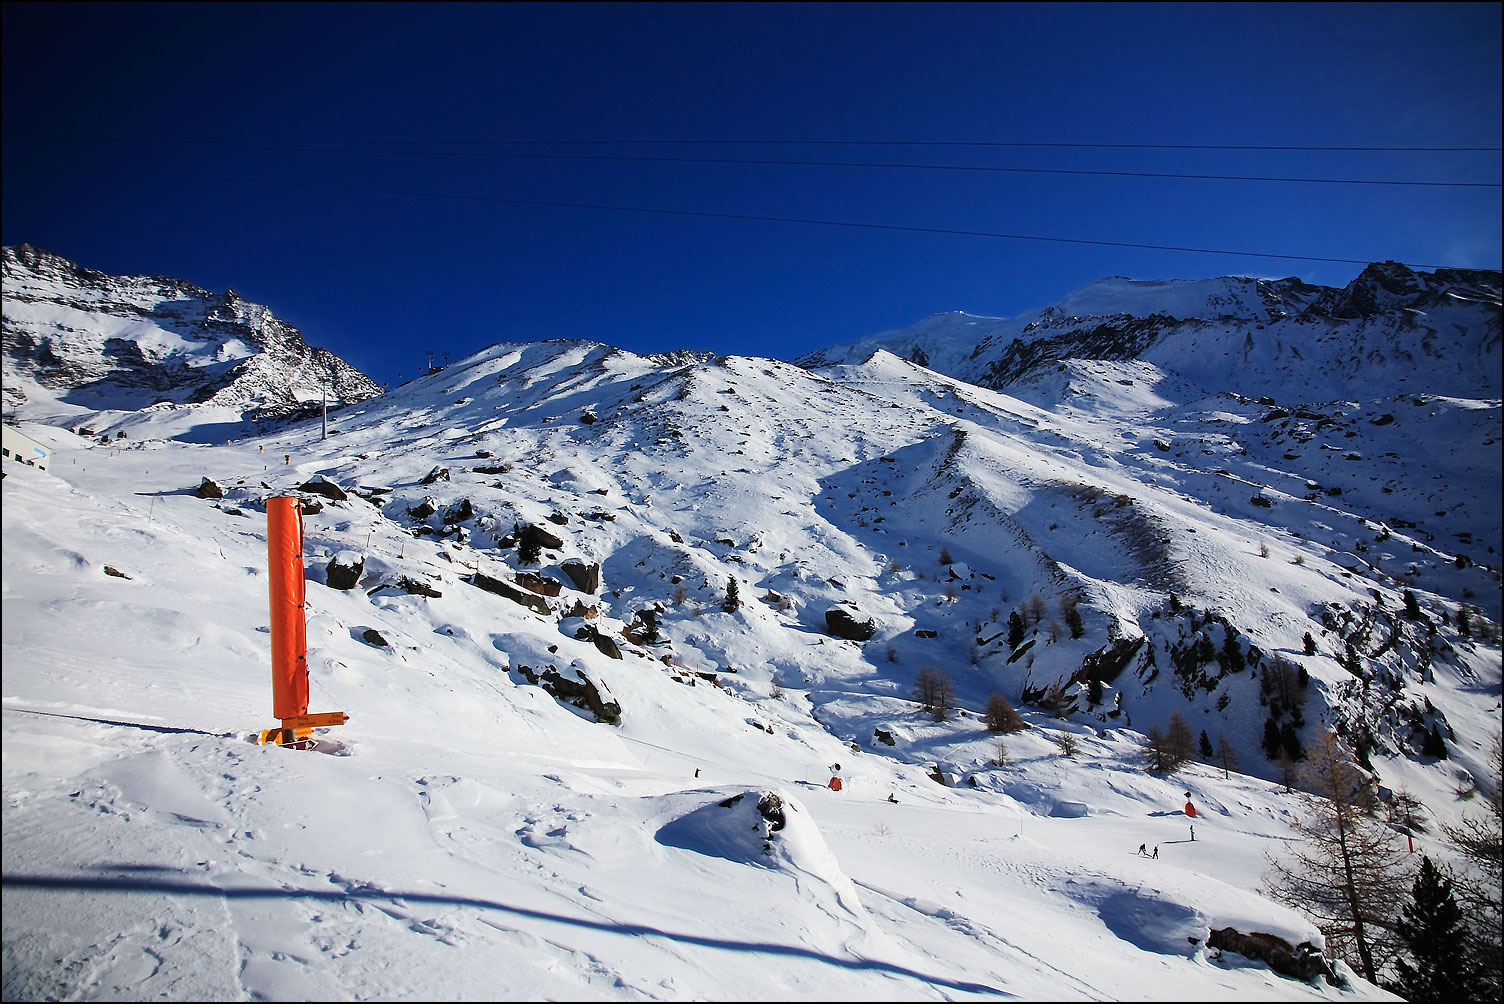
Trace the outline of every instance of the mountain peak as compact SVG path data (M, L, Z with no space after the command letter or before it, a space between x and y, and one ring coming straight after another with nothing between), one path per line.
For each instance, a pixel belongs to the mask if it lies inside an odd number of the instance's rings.
M94 412L137 412L152 406L217 405L249 418L286 416L329 392L335 405L367 399L382 392L377 384L328 351L307 345L297 328L276 318L269 308L246 301L232 288L217 295L183 280L144 276L109 276L28 244L4 248L4 363L6 407L26 418L62 419Z

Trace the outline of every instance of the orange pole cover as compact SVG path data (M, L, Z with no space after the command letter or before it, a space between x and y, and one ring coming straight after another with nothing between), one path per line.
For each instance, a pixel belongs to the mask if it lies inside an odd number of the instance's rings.
M302 558L302 526L299 500L292 496L267 499L267 522L273 689L273 715L281 720L307 715L309 688L308 679L305 604L306 583Z

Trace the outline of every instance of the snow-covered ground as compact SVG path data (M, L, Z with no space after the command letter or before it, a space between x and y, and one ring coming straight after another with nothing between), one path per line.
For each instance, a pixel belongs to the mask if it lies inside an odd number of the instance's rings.
M1163 606L1171 590L1191 609L1228 616L1266 651L1299 655L1305 631L1321 639L1308 668L1323 700L1337 701L1341 652L1316 619L1324 604L1376 596L1394 610L1408 581L1433 613L1468 599L1498 620L1497 580L1398 530L1374 545L1372 527L1322 496L1282 493L1271 518L1240 481L1259 453L1225 449L1228 474L1207 472L1222 426L1252 421L1228 400L1186 401L1173 383L1104 373L1092 386L1119 395L1109 409L1050 409L956 382L886 356L819 375L766 359L644 359L586 342L500 346L337 415L328 441L316 422L213 445L131 437L111 446L31 423L24 431L57 450L50 474L7 461L3 487L4 991L6 999L1032 999L1199 1000L1390 999L1350 974L1347 987L1295 981L1205 942L1225 926L1321 943L1312 922L1259 894L1298 806L1256 748L1263 717L1251 679L1233 676L1194 699L1134 668L1107 686L1107 705L1060 719L1021 704L1032 729L1006 737L1006 764L979 716L992 691L1019 696L1062 679L1127 624L1167 647L1178 636ZM349 713L316 752L257 747L248 738L271 720L264 497L296 491L317 474L353 493L305 517L312 710ZM1450 762L1374 757L1385 783L1421 794L1434 818L1455 819L1471 807L1453 794L1465 772L1479 773L1499 719L1498 647L1449 629L1425 692L1455 731ZM1238 745L1247 775L1194 765L1165 779L1144 773L1141 731L1176 709ZM527 681L549 667L586 676L623 709L613 725ZM464 581L473 572L508 581L524 569L563 583L545 615ZM930 665L954 678L961 712L938 724L909 701L915 672ZM1032 593L1048 605L1030 656L1016 659L996 637ZM562 539L528 570L506 541L516 524L542 525ZM840 604L875 623L872 641L844 641L826 632L825 609ZM1079 640L1047 631L1066 592L1079 595L1087 630ZM343 551L365 558L358 589L328 588L325 565ZM601 590L582 593L561 570L571 560L601 564ZM787 824L774 833L756 808L768 791L781 799ZM205 475L228 489L219 501L195 496ZM741 609L721 609L730 577L740 582ZM1224 505L1209 500L1213 479L1238 487ZM1070 760L1051 739L1067 731L1081 747ZM1363 571L1342 563L1362 536ZM590 636L614 638L623 656L613 659ZM1385 563L1425 563L1412 580ZM464 498L474 515L444 522ZM648 610L662 639L642 636ZM404 577L442 595L406 592Z

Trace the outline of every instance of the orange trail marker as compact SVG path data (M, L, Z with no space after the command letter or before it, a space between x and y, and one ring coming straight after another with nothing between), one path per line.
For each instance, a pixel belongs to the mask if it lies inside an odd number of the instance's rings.
M308 714L308 686L305 605L306 584L302 560L302 526L298 500L290 496L267 499L269 571L273 684L273 715L282 720Z
M314 728L342 725L349 719L343 712L308 714L309 689L306 630L306 583L302 558L303 538L300 503L296 497L276 497L267 500L267 529L269 568L270 625L272 656L273 713L282 723L279 727L261 731L258 738L262 744L299 745L308 739Z

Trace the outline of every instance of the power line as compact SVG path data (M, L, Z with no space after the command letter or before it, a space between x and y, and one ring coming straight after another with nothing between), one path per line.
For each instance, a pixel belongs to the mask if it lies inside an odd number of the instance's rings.
M1497 182L1463 182L1259 176L1075 169L1006 167L1002 166L845 161L659 156L626 156L622 155L493 152L469 156L517 159L674 163L757 166L787 166L896 169L991 173L1174 179L1325 184L1481 188L1502 188L1504 184Z
M1504 188L1504 182L1480 182L1245 175L1053 168L899 162L607 154L524 152L454 149L481 144L499 146L503 143L452 141L430 143L398 141L390 143L331 142L291 143L276 142L248 143L237 141L159 141L82 139L67 142L108 143L272 152L330 153L337 154L463 156L505 159L604 162L697 164L728 166L762 166L916 170L992 174L1022 174L1310 184L1495 189ZM1273 149L1277 148L1191 147L1144 147L1139 148L1170 149ZM443 150L413 150L418 144L451 148ZM810 141L824 145L839 145L832 142ZM1019 146L1048 144L991 144ZM385 146L398 146L406 149L381 149ZM1100 148L1115 147L1109 144L1097 144ZM356 145L376 148L355 149ZM928 143L914 145L944 145Z
M1137 242L1058 237L1028 234L795 217L775 216L553 200L537 200L466 194L363 187L279 180L198 175L193 177L203 180L341 193L532 207L601 211L747 222L764 222L862 230L913 233L1193 253L1284 260L1368 265L1370 260L1270 252L1259 252ZM144 173L182 177L179 173L132 167L126 169ZM1432 269L1446 267L1427 263L1404 263L1413 268Z
M796 139L738 139L596 138L592 139L536 139L380 140L345 139L320 141L331 145L452 146L716 146L899 147L1034 149L1101 149L1302 152L1500 152L1504 146L1360 146L1217 144L1034 142L948 140L818 140ZM204 144L235 145L242 141L226 140L205 140Z

